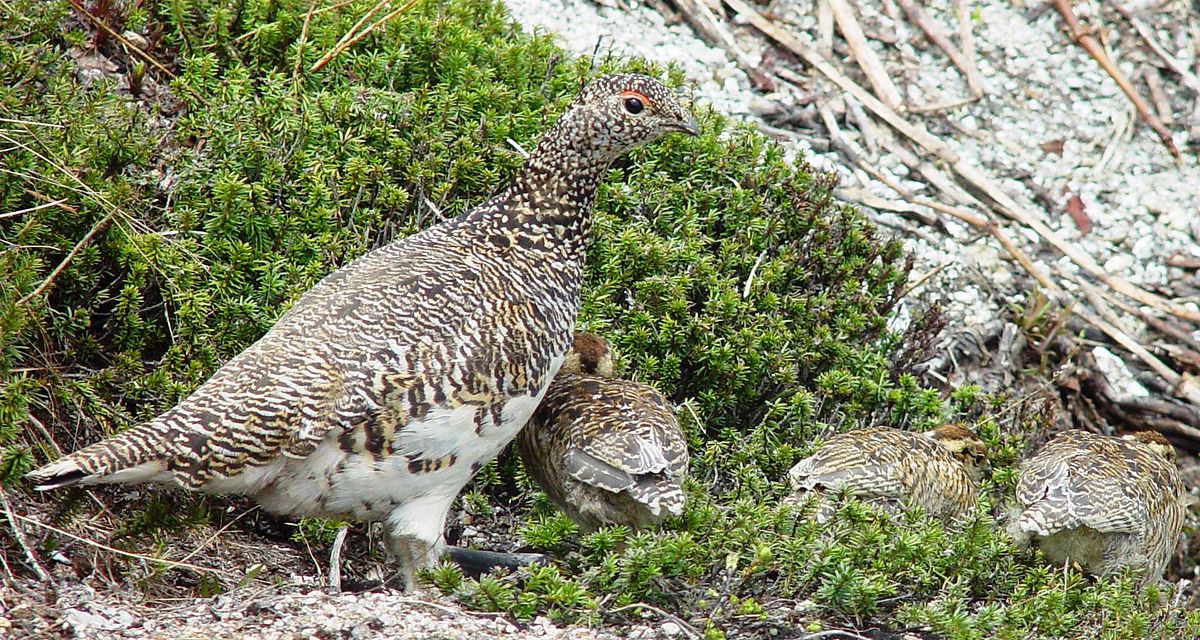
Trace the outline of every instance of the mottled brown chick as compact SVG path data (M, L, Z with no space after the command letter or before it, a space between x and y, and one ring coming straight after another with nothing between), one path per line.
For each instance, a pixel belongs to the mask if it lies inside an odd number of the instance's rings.
M1049 561L1059 565L1073 561L1094 575L1112 574L1129 566L1142 574L1146 583L1160 579L1178 541L1184 517L1184 487L1175 460L1175 449L1159 433L1146 431L1122 437L1098 435L1078 429L1059 434L1022 465L1016 495L1016 508L1008 530L1022 546L1035 541Z
M929 515L943 519L950 519L973 509L977 501L977 486L986 465L986 446L975 434L957 425L945 424L922 434L885 427L873 427L853 431L832 437L811 456L797 463L788 473L794 491L800 495L812 492L827 494L844 489L863 500L880 506L892 513L898 513L901 502L906 501L919 506ZM832 505L821 499L817 514L817 522L826 522L832 513Z
M592 334L578 333L565 362L528 425L517 438L517 446L528 473L543 489L552 502L586 532L607 525L625 525L634 531L682 513L686 497L680 485L688 469L688 453L685 439L670 403L656 390L641 383L613 378L611 353L605 340Z

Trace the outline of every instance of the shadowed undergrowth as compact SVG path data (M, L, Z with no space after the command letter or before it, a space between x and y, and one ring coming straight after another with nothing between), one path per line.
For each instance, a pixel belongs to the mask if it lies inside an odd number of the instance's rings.
M313 73L306 71L375 3L362 0L304 18L310 3L297 0L177 0L161 3L97 3L93 13L117 32L133 32L174 77L134 55L63 2L8 0L14 7L0 21L0 252L0 479L12 487L35 464L135 424L167 409L270 327L287 305L325 274L370 249L468 209L506 181L537 138L584 81L615 69L673 75L642 61L570 60L545 37L522 35L499 6L483 0L420 3ZM519 514L523 540L562 559L556 566L470 581L446 566L427 576L439 587L480 609L592 622L614 608L643 601L673 612L715 637L730 631L792 635L833 625L929 630L953 638L1079 637L1083 630L1104 638L1195 636L1200 620L1159 606L1156 592L1138 593L1127 578L1094 582L1019 554L995 530L990 501L970 520L947 528L915 513L899 524L851 500L827 526L816 526L807 509L781 506L785 471L824 435L868 423L923 428L949 418L972 421L994 448L994 498L1012 485L1012 465L1037 416L980 417L997 408L967 389L948 399L918 385L891 357L900 339L884 327L908 271L899 243L879 236L859 214L832 201L830 179L790 163L761 136L703 111L700 140L666 139L619 161L598 197L581 326L604 334L616 347L625 375L654 384L678 404L694 457L689 509L659 534L604 530L584 537L546 507L511 457L485 467L465 498L476 527L486 529L494 507ZM119 529L123 546L212 519L197 499L185 515L133 501ZM91 508L74 493L55 499L61 524ZM299 530L309 540L328 541L331 528L308 521ZM35 542L43 552L68 541L40 534ZM5 558L14 567L25 561L5 536Z

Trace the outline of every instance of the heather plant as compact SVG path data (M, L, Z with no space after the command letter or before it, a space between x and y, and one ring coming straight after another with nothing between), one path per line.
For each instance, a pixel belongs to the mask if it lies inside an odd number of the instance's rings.
M429 582L472 608L590 623L632 615L640 604L671 611L715 639L731 629L784 633L849 625L925 629L950 638L1099 637L1195 637L1200 618L1168 607L1124 578L1094 581L1016 550L996 529L994 514L1014 480L1014 463L1037 419L968 387L943 398L897 364L907 343L885 327L908 274L902 247L831 196L834 183L753 131L700 108L700 139L667 138L616 164L598 196L580 325L611 340L625 375L655 385L677 404L693 455L688 509L661 531L633 533L615 527L584 535L540 497L511 455L483 468L461 502L484 529L515 512L514 536L555 558L555 565L471 579L447 564L428 573ZM5 0L14 10L0 12L0 224L0 482L19 490L23 473L56 454L118 432L167 409L264 332L295 298L329 272L368 250L466 210L502 183L582 83L599 74L632 69L680 80L675 71L637 60L569 58L544 36L522 34L492 0L421 1L315 71L309 71L375 2L361 0L307 16L308 0L184 0L86 5L115 32L143 33L152 65L63 1ZM994 474L978 513L947 526L912 511L899 521L846 497L830 523L817 525L808 506L784 504L786 469L832 433L871 423L924 428L946 419L965 419L992 445ZM171 531L214 520L210 500L175 494L166 500L143 495L121 512L110 543L146 552ZM311 546L328 545L337 523L313 520L298 524L291 536ZM63 526L95 507L71 492L49 497ZM203 577L196 593L238 588ZM70 541L44 535L42 551Z

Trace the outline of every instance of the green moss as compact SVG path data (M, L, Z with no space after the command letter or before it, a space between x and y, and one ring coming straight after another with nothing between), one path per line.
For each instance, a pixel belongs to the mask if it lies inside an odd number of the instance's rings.
M952 638L1196 636L1200 618L1165 608L1126 579L1093 581L1041 565L1036 555L1017 553L996 530L992 507L1015 483L1013 466L1038 415L1013 415L1010 403L965 387L946 400L905 372L908 348L884 326L908 270L900 247L831 197L832 179L793 164L761 136L706 111L699 140L672 138L638 150L618 163L598 195L581 324L614 342L625 374L657 386L676 402L693 452L690 507L661 533L608 529L582 536L538 496L512 456L484 467L467 494L466 505L483 528L512 510L520 514L525 542L553 552L559 564L473 580L446 566L428 573L434 585L479 609L593 622L626 605L649 604L695 621L707 638L741 626L763 634L849 625L920 626ZM521 35L495 3L483 0L420 3L313 73L308 71L374 2L363 0L304 19L308 0L180 0L113 7L103 19L114 28L161 35L149 47L174 80L71 15L67 1L8 0L18 9L0 14L0 90L0 215L0 242L0 481L12 485L34 463L136 424L171 406L269 328L285 307L329 271L380 244L469 209L510 176L521 160L509 140L529 148L587 78L619 69L663 71L641 61L568 59L547 38ZM970 422L991 445L996 473L976 516L949 529L914 512L898 522L850 499L824 527L812 523L810 510L781 505L784 471L829 433L878 422L923 429L947 418ZM207 519L203 501L181 506L155 499L130 510L119 531L129 540ZM1059 317L1031 299L1025 325L1031 335L1054 337ZM305 519L296 533L309 543L327 543L336 523ZM110 59L116 71L81 72L70 53ZM60 517L71 518L91 505L68 497ZM202 583L200 592L216 593L223 585Z

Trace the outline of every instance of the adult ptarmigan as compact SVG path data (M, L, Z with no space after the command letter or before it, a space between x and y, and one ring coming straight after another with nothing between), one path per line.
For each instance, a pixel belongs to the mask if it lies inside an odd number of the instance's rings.
M642 383L614 378L611 355L607 342L595 334L576 333L571 351L529 424L515 440L527 471L557 507L588 532L613 523L637 530L682 513L686 498L681 486L688 469L688 452L685 437L678 424L673 408L657 390Z
M174 482L187 489L251 495L268 510L280 513L383 521L407 589L414 586L414 572L435 562L442 548L444 523L453 500L479 467L497 455L532 415L570 347L580 294L593 197L610 163L630 148L675 131L697 135L695 121L660 81L641 75L620 73L589 83L548 131L508 187L473 210L375 250L330 274L302 296L261 339L236 356L178 405L149 422L64 457L29 474L41 490L78 484L151 481Z
M841 489L893 512L905 501L919 506L929 515L943 519L950 519L968 511L976 505L978 487L986 462L986 445L972 432L958 425L945 424L923 433L910 432L888 427L873 427L855 430L832 437L811 456L797 463L789 472L790 483L799 496L810 493L821 494ZM831 515L832 507L822 498L816 519L822 523Z
M1076 562L1092 574L1105 575L1131 567L1147 582L1159 580L1178 543L1184 517L1185 488L1175 461L1175 449L1160 433L1145 431L1122 437L1105 436L1079 430L1063 431L1022 464L1015 497L1016 507L1008 529L1019 544L1037 543L1050 563Z

